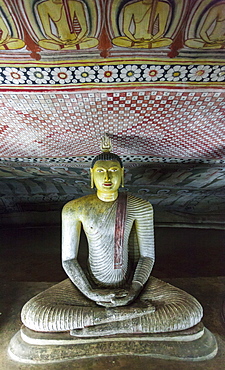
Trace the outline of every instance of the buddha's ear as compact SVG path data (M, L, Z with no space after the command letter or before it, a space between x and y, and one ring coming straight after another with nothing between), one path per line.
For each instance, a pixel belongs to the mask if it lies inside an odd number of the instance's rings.
M91 182L91 188L94 188L94 183L93 172L93 168L90 168Z
M122 170L121 183L121 187L124 187L124 167L122 167L121 170Z

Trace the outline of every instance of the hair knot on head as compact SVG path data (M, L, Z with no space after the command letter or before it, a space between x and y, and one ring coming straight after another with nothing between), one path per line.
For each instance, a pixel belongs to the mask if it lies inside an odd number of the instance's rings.
M118 161L122 169L123 165L122 162L119 156L111 152L112 146L110 138L106 133L101 139L101 144L100 146L102 153L96 156L93 160L91 166L92 169L94 165L97 161L102 160L114 160Z
M110 138L109 137L106 133L101 139L101 146L100 146L102 153L94 157L94 159L92 161L90 170L91 176L91 188L94 188L94 181L93 168L96 162L99 161L117 161L119 164L121 168L121 186L124 187L124 170L122 162L119 156L111 152L112 147Z

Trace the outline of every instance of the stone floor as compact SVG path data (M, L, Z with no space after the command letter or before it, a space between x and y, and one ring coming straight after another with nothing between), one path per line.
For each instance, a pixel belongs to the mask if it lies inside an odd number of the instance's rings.
M165 229L156 230L156 244L158 248L154 275L167 281L185 290L196 297L204 307L204 324L217 338L219 349L217 356L213 360L198 362L168 361L139 356L103 357L71 361L64 364L40 365L26 365L14 362L8 357L7 352L8 343L12 337L20 328L20 310L24 303L34 295L52 285L53 281L57 282L65 278L60 262L60 229L53 227L49 229L1 229L0 268L1 281L0 292L0 370L14 370L18 369L25 370L68 370L72 369L81 370L137 370L142 369L159 370L199 370L220 370L225 369L225 325L221 316L222 304L225 297L224 238L224 231L219 230Z

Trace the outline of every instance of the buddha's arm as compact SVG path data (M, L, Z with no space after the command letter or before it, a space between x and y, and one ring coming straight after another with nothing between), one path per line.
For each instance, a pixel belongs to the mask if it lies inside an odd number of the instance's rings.
M75 206L65 205L62 212L62 264L65 271L68 276L73 283L85 296L94 301L110 301L114 296L114 294L105 289L106 290L101 290L93 289L80 265L77 259L80 239L81 223L77 214Z
M55 40L57 43L62 44L63 44L62 40L58 37L53 34L51 30L50 22L51 16L48 11L48 8L43 5L45 4L41 3L37 8L40 19L44 30L47 36L51 39Z
M139 248L140 257L135 270L131 286L130 293L130 301L134 300L140 292L147 281L151 273L154 263L155 254L154 251L154 236L153 215L153 211L152 206L148 203L144 203L146 204L138 209L137 216L135 223Z
M8 39L9 34L8 30L3 20L3 19L0 18L0 29L2 33L1 36L0 40L0 44L4 43L5 40L6 42L7 37Z
M134 37L134 36L130 31L130 26L132 19L134 15L132 11L130 9L130 5L126 6L124 11L123 18L123 31L125 35L126 36L131 40L135 42L138 40Z
M86 295L91 291L91 287L88 281L77 260L78 251L80 238L81 222L76 217L71 209L67 210L67 206L65 206L62 213L62 264L65 271L69 277L72 282Z
M204 42L205 41L207 43L211 43L215 41L216 40L211 40L207 32L214 21L218 19L219 15L218 12L217 7L215 7L211 9L206 18L200 32L200 36Z
M158 4L156 11L156 15L154 19L156 19L158 16L159 22L159 27L158 32L154 35L152 39L155 40L156 40L164 35L166 28L166 26L170 10L170 6L168 4L164 3L162 4Z

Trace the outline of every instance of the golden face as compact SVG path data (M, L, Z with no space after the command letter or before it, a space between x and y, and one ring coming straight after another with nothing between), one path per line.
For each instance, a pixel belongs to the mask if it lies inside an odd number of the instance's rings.
M100 160L95 163L93 168L92 170L92 174L95 185L98 191L112 193L117 191L121 183L121 182L123 171L118 161L114 160Z

